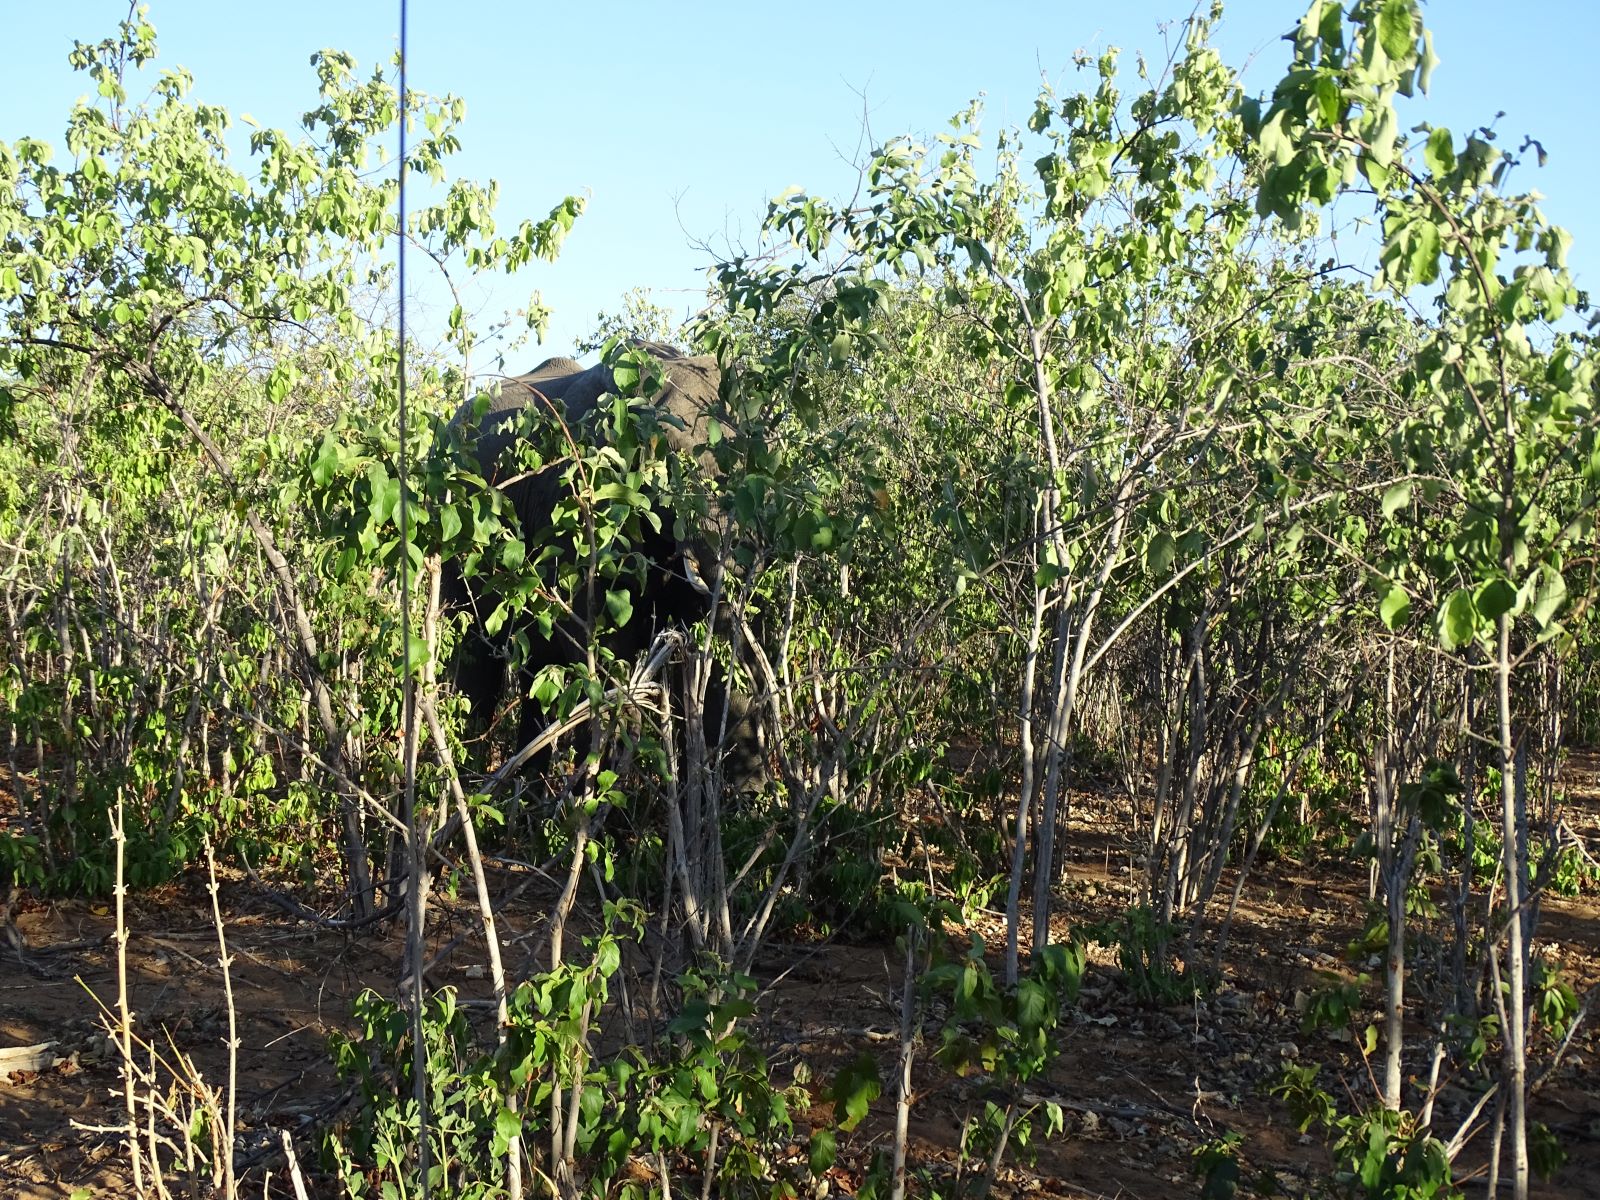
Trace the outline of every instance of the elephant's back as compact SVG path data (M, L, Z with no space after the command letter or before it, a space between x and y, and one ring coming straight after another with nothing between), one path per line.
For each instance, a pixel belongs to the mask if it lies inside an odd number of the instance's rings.
M546 360L532 371L503 381L491 402L486 416L518 411L531 405L565 405L567 395L583 377L594 374L599 368L585 369L575 359L565 356L557 356Z
M523 375L503 379L492 394L482 420L479 445L480 457L493 463L512 440L509 423L520 411L530 407L557 415L571 427L588 422L604 397L616 391L612 369L604 364L585 369L573 358L556 355ZM708 442L709 423L719 410L721 373L714 355L687 356L665 344L641 343L662 365L665 385L655 400L660 411L673 419L663 423L662 433L670 449L692 455ZM458 425L471 415L472 401L460 407L453 421ZM710 454L702 449L698 457L706 468L714 467Z

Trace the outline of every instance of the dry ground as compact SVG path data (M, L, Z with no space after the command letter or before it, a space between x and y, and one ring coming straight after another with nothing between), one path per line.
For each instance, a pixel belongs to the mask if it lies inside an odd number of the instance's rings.
M1285 1195L1300 1195L1323 1180L1329 1160L1319 1140L1297 1133L1280 1103L1265 1094L1286 1060L1340 1062L1348 1049L1326 1034L1303 1034L1295 1007L1323 969L1350 971L1342 952L1361 924L1365 879L1283 863L1259 868L1246 892L1223 967L1224 986L1208 999L1163 1008L1134 1002L1108 954L1097 953L1080 1005L1064 1025L1064 1052L1039 1090L1062 1103L1068 1114L1066 1135L1041 1147L1035 1163L1004 1175L1000 1190L1015 1194L1136 1200L1199 1195L1190 1160L1194 1146L1224 1130L1241 1132L1249 1170L1274 1172ZM130 1191L115 1133L120 1097L115 1053L99 1029L96 1002L114 999L113 919L106 904L24 901L15 920L30 953L26 969L6 950L0 962L0 1048L50 1041L60 1058L49 1069L0 1078L0 1197L122 1196ZM325 1052L329 1033L347 1028L351 1000L365 986L394 993L400 951L392 934L327 932L296 922L245 880L223 887L240 1032L239 1107L248 1195L260 1195L268 1171L282 1181L279 1130L308 1136L333 1116L341 1100ZM820 1066L864 1048L880 1055L887 1079L897 1023L898 957L888 946L772 944L757 965L764 992L755 1033L782 1077L802 1058ZM225 1076L226 1017L206 894L197 879L135 898L130 913L131 1002L144 1030L168 1037L214 1082ZM1600 1197L1600 1041L1591 1022L1534 1104L1534 1115L1555 1130L1571 1157L1561 1174L1535 1189L1540 1197ZM1116 798L1079 796L1060 928L1119 916L1130 895L1125 810ZM950 1160L964 1111L984 1100L982 1084L955 1079L923 1062L913 1125L914 1161ZM1590 897L1546 900L1541 933L1580 994L1600 983L1600 902ZM1574 756L1569 783L1576 829L1600 849L1600 755ZM541 947L544 898L531 891L508 914L508 968L527 973ZM887 1137L887 1121L866 1124L836 1170L836 1192L850 1193L868 1151ZM464 943L434 979L482 997L481 959ZM436 936L440 945L475 926L469 906L440 902ZM1465 1093L1453 1088L1440 1101L1446 1117L1464 1104ZM994 945L999 924L981 916L977 924Z

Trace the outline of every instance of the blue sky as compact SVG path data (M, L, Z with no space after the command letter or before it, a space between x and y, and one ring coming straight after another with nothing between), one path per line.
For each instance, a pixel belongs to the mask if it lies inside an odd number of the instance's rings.
M508 367L562 351L635 286L676 312L694 308L710 256L697 245L752 244L768 199L792 184L829 197L848 192L866 146L898 133L933 131L978 93L986 93L986 129L1025 120L1041 76L1067 83L1074 50L1112 45L1164 59L1162 24L1188 13L1187 0L1019 0L976 2L645 3L632 0L572 0L563 4L493 0L410 0L411 82L420 90L461 94L468 104L459 173L500 180L502 220L543 215L562 194L588 192L589 205L557 265L530 268L524 285L479 293L483 318L492 318L535 285L556 312L545 351L529 346ZM1548 168L1522 177L1549 197L1545 212L1575 234L1573 261L1580 283L1600 291L1600 138L1590 101L1600 46L1600 5L1581 0L1539 0L1514 6L1491 0L1435 0L1424 7L1442 61L1431 96L1411 111L1459 133L1505 112L1497 126L1510 149L1531 132L1551 154ZM196 95L271 125L292 126L315 97L308 56L321 46L348 49L366 66L388 58L396 44L398 0L280 0L260 6L203 0L151 0L164 65L184 64L197 77ZM8 7L7 77L0 94L0 140L29 134L59 143L68 108L87 84L65 62L72 40L106 37L127 10L126 0L69 0L51 5L11 1ZM1302 0L1235 0L1217 39L1229 63L1251 62L1245 81L1254 91L1271 88L1288 54L1281 37L1299 18Z

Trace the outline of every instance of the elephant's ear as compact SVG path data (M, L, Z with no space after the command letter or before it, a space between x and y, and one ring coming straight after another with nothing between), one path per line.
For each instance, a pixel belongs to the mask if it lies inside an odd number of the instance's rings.
M600 364L581 372L565 381L561 397L565 407L565 416L569 423L575 426L589 421L599 406L602 398L616 393L612 370L607 364Z

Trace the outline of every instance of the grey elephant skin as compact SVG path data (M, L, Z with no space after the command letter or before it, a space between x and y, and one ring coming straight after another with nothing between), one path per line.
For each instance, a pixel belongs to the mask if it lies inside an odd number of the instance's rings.
M509 451L517 438L517 418L530 406L559 417L571 429L598 430L597 412L618 390L611 367L604 364L586 369L569 357L554 357L528 373L505 381L480 421L476 455L487 479L511 499L526 537L547 524L564 491L559 465L524 474ZM643 581L630 588L633 611L627 623L603 636L607 649L623 660L637 659L662 628L687 629L710 614L710 599L703 590L723 567L702 538L676 539L674 515L657 503L661 529L645 528L636 549L648 563ZM663 385L653 398L666 448L697 459L704 471L716 476L716 460L706 448L708 428L719 406L720 371L713 356L689 356L659 343L635 343L659 361ZM484 605L454 563L446 563L443 585L446 604L475 614L456 662L456 682L471 703L476 726L487 727L504 695L507 679L505 648L513 628L489 636L481 625ZM723 727L725 704L728 737L722 760L725 779L739 787L758 785L766 764L749 698L715 683L707 691L705 721L708 741ZM586 631L582 619L558 625L547 640L536 628L527 632L532 651L514 687L521 698L517 742L525 745L541 730L546 716L526 694L531 680L544 666L581 664ZM456 412L456 424L471 418L471 402ZM690 580L690 570L699 576L700 587Z

